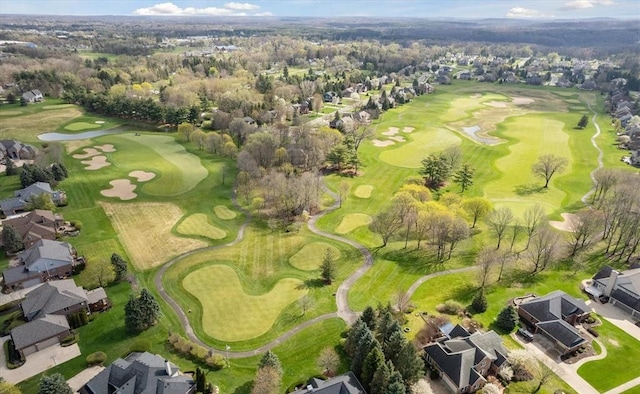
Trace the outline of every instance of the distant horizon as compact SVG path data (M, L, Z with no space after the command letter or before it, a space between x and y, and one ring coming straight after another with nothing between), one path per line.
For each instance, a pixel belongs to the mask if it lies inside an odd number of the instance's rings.
M465 0L434 1L428 0L389 0L383 1L361 0L254 0L250 2L219 1L209 0L138 0L122 1L118 0L107 2L100 0L3 0L0 9L0 19L12 16L96 16L221 17L325 18L365 18L384 19L395 18L472 20L495 19L532 20L568 20L601 18L622 19L633 19L640 18L640 6L636 0L497 0L493 1Z

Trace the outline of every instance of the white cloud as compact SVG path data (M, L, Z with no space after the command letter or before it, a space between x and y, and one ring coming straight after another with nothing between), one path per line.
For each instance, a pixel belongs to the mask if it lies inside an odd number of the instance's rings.
M136 9L133 13L134 15L151 16L199 16L245 16L249 15L254 16L263 16L269 14L268 12L249 14L240 11L254 10L259 8L259 6L248 3L234 3L234 2L225 4L224 8L214 7L198 8L192 7L182 8L170 2L156 4L150 7Z
M238 10L255 10L260 8L259 6L254 4L246 3L228 2L230 3L226 3L224 7L229 9Z
M609 6L615 4L613 0L573 0L564 4L562 8L566 10L581 9L593 8L599 5Z
M521 7L514 7L507 11L504 17L511 18L534 18L549 17L550 15L545 14L539 11L533 9L529 9Z

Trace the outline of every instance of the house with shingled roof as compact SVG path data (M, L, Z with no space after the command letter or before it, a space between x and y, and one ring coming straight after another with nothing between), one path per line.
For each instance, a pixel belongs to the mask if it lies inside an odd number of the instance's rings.
M618 271L607 265L602 268L592 279L592 283L591 287L595 291L591 294L597 297L604 296L609 298L609 303L615 306L636 318L640 319L640 264L633 264L629 270L623 271Z
M20 305L23 314L27 321L32 321L47 315L60 315L67 316L82 310L88 312L88 299L85 290L81 287L77 287L73 279L65 279L67 280L51 281L44 284L27 293L24 300Z
M24 356L31 354L51 346L58 344L61 340L70 335L70 327L68 322L66 316L62 315L47 314L38 319L16 327L11 330L10 335L16 349Z
M23 189L14 192L14 197L10 199L0 200L0 211L7 216L14 215L25 210L32 196L38 196L42 194L50 194L52 202L58 206L66 204L66 194L64 191L52 190L50 183L40 182L35 182L35 183Z
M13 228L22 239L25 249L28 249L41 239L56 240L58 233L58 229L63 225L64 221L61 215L55 215L52 211L36 209L25 214L2 221L2 226L9 226Z
M454 393L472 393L482 388L487 381L487 376L497 373L501 368L509 363L507 358L508 352L504 346L499 335L492 331L484 333L478 332L470 333L464 328L459 325L448 331L447 335L424 347L424 355L426 363L439 373L444 384Z
M304 394L308 393L321 394L366 394L366 392L356 377L350 370L349 372L324 380L316 378L313 378L309 381L307 386L299 390L294 391L292 394Z
M188 394L195 393L196 388L195 383L191 376L182 374L177 366L161 356L146 352L142 353L134 352L123 359L119 358L79 389L79 394L109 394L116 393L139 394Z
M576 329L575 325L581 322L588 315L590 310L583 301L570 296L562 291L555 291L542 297L535 297L523 302L518 305L518 313L521 319L526 322L533 332L541 333L551 340L562 354L567 354L573 352L586 343L586 340L581 336L580 332Z

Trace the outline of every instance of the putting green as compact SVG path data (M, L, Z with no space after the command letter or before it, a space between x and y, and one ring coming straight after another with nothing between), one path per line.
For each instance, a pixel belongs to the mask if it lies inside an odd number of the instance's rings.
M223 220L229 220L234 219L237 215L234 211L230 210L227 206L221 205L217 205L219 206L214 207L214 211L217 217Z
M563 175L571 170L572 159L569 146L569 135L563 131L564 123L559 121L540 116L521 116L516 118L509 118L504 124L505 130L503 134L507 137L515 139L519 141L509 147L510 154L497 160L494 166L503 174L500 178L487 184L484 188L484 196L498 205L506 205L513 209L517 214L523 212L526 207L534 203L538 203L544 206L548 212L562 205L562 201L566 194L563 190L558 189L554 184L555 176L551 181L548 189L542 189L544 181L533 174L531 168L541 155L550 154L567 158L569 162Z
M43 106L42 109L47 110L54 110L58 109L71 108L76 106L73 104L59 104L57 105L51 105Z
M177 228L178 233L185 235L193 235L200 236L216 240L226 238L227 233L223 230L210 224L206 215L201 213L199 214L195 214L188 217L179 224Z
M373 186L371 185L361 185L356 188L356 189L354 193L355 196L359 198L366 199L370 198L373 190Z
M277 282L273 288L268 293L260 295L250 295L246 293L235 271L230 267L223 265L211 265L192 272L185 277L182 283L185 290L197 298L203 309L202 325L205 332L212 337L221 341L239 341L252 339L267 333L283 310L308 292L301 281L293 278L285 278Z
M135 170L144 169L151 169L160 175L152 182L144 184L142 192L157 196L175 196L191 190L196 187L198 183L207 177L209 171L200 163L200 158L187 152L183 146L176 142L174 138L169 136L142 134L143 135L123 134L115 138L121 138L127 140L128 145L133 142L141 145L136 156L130 154L119 156L126 159L127 166ZM149 149L153 150L156 154L150 154Z
M435 128L431 127L425 130L419 130L414 132L408 136L410 142L405 143L398 147L393 149L387 149L380 153L379 159L391 165L399 167L412 168L420 168L422 160L430 154L442 151L450 147L460 145L462 139L446 128Z
M98 124L85 122L76 122L68 125L64 127L65 130L74 131L80 131L101 128L102 126Z
M329 244L322 242L312 242L314 243L307 244L288 260L291 265L301 270L315 270L319 268L323 261L323 259L327 249L331 250L336 260L340 258L340 251L335 247Z
M354 230L359 227L368 225L372 222L372 218L370 215L359 213L354 213L345 215L341 222L335 230L338 234L346 234Z

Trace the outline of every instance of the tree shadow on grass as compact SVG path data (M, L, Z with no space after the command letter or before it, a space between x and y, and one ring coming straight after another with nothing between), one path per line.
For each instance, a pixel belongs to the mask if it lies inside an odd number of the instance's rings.
M514 188L514 192L520 196L526 196L531 195L537 193L545 193L547 189L541 186L537 183L531 183L529 184L522 184L518 185Z
M312 279L308 279L306 280L301 284L296 287L296 289L300 289L300 290L304 289L321 288L327 285L327 283L323 280L319 278L316 278Z
M387 260L395 262L404 272L415 274L426 274L444 269L446 261L438 261L436 253L426 249L399 249L397 250L388 250L385 252L381 253L381 257Z
M503 282L507 285L511 286L517 284L527 287L534 285L538 283L545 278L541 275L536 275L541 273L533 273L529 270L519 269L513 269L503 275Z
M253 388L253 381L247 381L242 385L237 388L236 389L233 393L234 394L250 394Z

